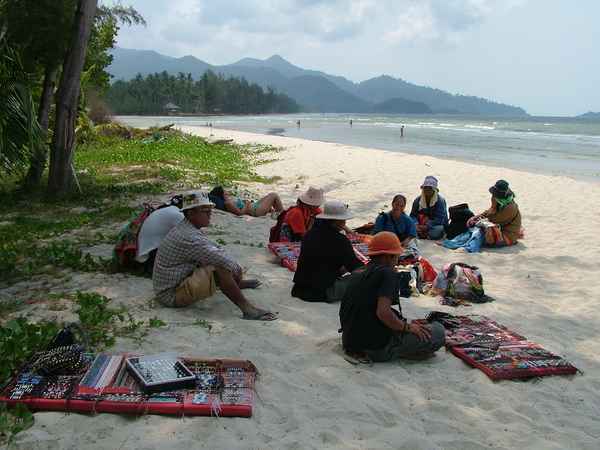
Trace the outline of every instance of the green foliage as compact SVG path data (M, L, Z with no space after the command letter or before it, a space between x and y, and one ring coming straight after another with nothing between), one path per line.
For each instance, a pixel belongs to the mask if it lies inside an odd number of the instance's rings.
M46 134L36 119L36 111L30 91L26 86L29 82L29 78L25 73L18 52L7 42L3 31L0 35L0 153L2 160L0 167L0 182L8 184L11 176L17 175L22 176L31 155L36 149L45 146Z
M154 318L150 318L149 321L149 326L152 327L159 327L166 326L166 323L159 319L158 319L156 315Z
M13 410L8 410L6 401L5 402L0 403L0 442L5 442L9 446L12 442L17 434L32 426L35 420L33 415L25 404L21 403L16 404Z
M21 317L8 323L8 327L0 327L0 383L14 375L19 366L23 361L28 359L35 351L39 351L42 345L50 341L57 332L59 328L55 323L48 323L43 325L29 324L25 318Z
M85 328L90 345L96 345L102 342L105 347L110 347L114 345L115 341L115 336L110 334L115 332L115 319L119 319L120 323L125 322L125 318L120 310L108 308L108 304L112 299L95 293L85 293L78 290L76 302L80 307L77 313L80 324Z
M210 332L212 329L212 324L206 320L204 319L197 319L196 322L196 324L201 326L208 332Z

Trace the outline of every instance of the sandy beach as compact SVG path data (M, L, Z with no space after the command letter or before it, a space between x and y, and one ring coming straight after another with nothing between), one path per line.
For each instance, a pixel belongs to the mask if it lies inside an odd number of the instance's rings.
M142 340L119 339L109 354L152 354L169 352L181 357L250 359L262 372L252 418L232 418L38 412L34 426L17 437L15 449L194 449L385 449L598 449L600 408L598 393L600 386L600 316L598 309L600 246L592 220L576 221L573 211L592 210L600 197L600 184L407 154L205 127L183 127L183 131L218 139L232 139L238 143L261 142L281 149L262 157L277 160L256 167L259 175L282 177L272 185L253 183L239 186L259 196L276 190L287 207L310 185L323 186L327 200L347 202L356 217L347 223L352 228L374 219L382 209L387 210L394 194L402 194L413 201L426 174L436 176L448 205L467 202L476 214L490 206L489 187L500 178L508 180L521 210L526 237L515 246L476 254L460 254L421 240L418 250L438 271L446 263L461 261L482 268L486 291L495 302L457 308L440 305L440 296L420 295L401 300L405 316L420 319L433 309L460 315L484 314L567 360L582 371L574 376L547 376L524 382L496 381L444 350L426 362L401 361L354 366L343 359L337 304L312 304L290 296L293 274L280 264L266 246L273 220L215 212L209 233L224 240L239 264L248 268L247 277L261 279L263 284L257 289L244 291L253 303L280 313L279 321L264 323L240 320L241 312L221 293L185 309L168 309L155 302L151 280L123 274L112 275L73 274L67 289L98 293L131 307L137 319L146 321L156 315L170 325L151 329ZM28 306L31 319L56 315L41 303ZM32 284L22 283L3 292L7 295L25 296ZM92 254L110 258L111 245L95 246ZM200 317L213 323L210 333L194 324ZM105 235L119 231L126 223L105 230Z

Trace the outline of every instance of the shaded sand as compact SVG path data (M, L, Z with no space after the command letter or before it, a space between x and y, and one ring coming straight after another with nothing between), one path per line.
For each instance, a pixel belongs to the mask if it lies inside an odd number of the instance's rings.
M420 243L420 251L438 270L444 263L460 261L482 267L486 291L496 302L457 309L439 305L440 297L422 296L402 300L403 309L408 318L423 317L432 309L458 314L484 314L568 360L584 373L573 376L542 377L528 382L496 381L444 350L427 362L396 362L354 366L343 360L337 305L306 303L290 296L292 273L282 267L265 247L273 220L215 212L210 233L226 241L228 248L252 278L261 278L263 286L245 292L252 302L280 313L279 321L263 323L240 320L241 313L221 294L186 309L166 309L154 302L150 280L121 274L108 276L76 273L60 289L98 292L132 308L135 318L146 321L155 315L171 325L153 329L141 340L120 339L110 352L151 354L165 352L188 357L251 359L262 372L253 418L172 417L44 412L36 414L36 425L19 437L16 448L47 449L88 448L133 449L193 448L246 449L406 448L421 449L597 449L600 436L599 365L600 356L598 307L600 244L592 217L579 225L569 212L596 209L600 185L439 159L288 138L205 128L183 128L187 131L216 138L233 138L237 143L258 142L285 148L275 155L280 160L257 167L262 176L278 175L282 179L273 185L250 184L244 187L260 195L276 190L288 206L311 184L323 186L328 199L347 202L357 217L348 223L352 228L373 219L397 192L406 195L410 203L418 194L423 177L435 174L449 206L467 201L476 214L489 206L488 187L501 177L507 179L517 194L527 237L514 247L477 254L458 254L425 241ZM31 296L36 284L32 282L5 289L4 295ZM41 302L30 306L30 318L60 315ZM194 324L199 317L209 320L214 327L210 333ZM111 247L106 245L95 248L93 253L109 258ZM126 224L117 224L104 232L116 232Z

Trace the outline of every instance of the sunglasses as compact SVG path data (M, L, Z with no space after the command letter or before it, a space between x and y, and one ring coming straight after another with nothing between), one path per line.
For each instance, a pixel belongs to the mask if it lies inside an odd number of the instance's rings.
M206 207L208 208L198 209L197 208L195 209L199 211L207 214L212 213L213 209L214 208Z

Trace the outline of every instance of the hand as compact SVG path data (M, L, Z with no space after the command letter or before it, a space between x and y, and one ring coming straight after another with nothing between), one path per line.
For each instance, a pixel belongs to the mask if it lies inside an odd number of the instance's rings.
M431 336L430 329L426 326L415 320L410 322L410 329L406 332L417 335L421 341L425 341L429 340Z
M244 274L244 271L242 267L238 265L237 266L237 276L232 274L233 277L235 281L239 283L242 279Z

